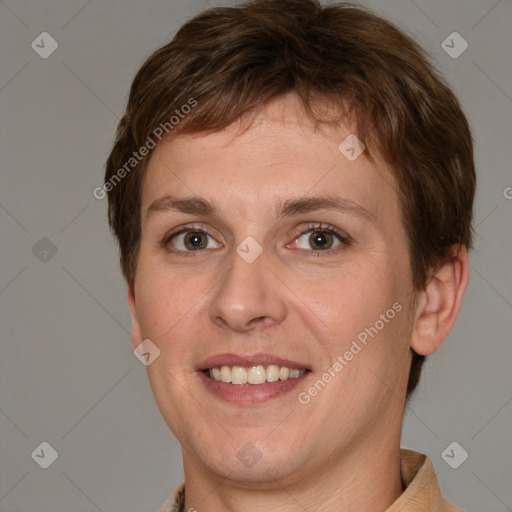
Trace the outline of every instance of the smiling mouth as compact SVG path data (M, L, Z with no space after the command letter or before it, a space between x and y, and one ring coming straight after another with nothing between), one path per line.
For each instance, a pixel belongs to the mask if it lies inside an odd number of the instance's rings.
M203 371L207 376L216 381L239 386L244 385L256 385L281 381L285 381L298 378L310 370L293 368L272 364L267 366L261 365L254 365L250 367L236 366L225 366L209 368Z

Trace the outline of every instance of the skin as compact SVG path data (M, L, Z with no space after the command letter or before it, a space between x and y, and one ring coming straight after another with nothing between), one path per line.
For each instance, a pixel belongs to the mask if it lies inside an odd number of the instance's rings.
M132 317L132 341L134 348L149 337L162 353L147 369L152 389L163 418L182 445L187 492L185 509L228 511L385 511L403 492L400 474L400 436L412 348L427 356L439 348L455 321L469 276L466 250L455 250L452 260L434 271L426 289L413 293L406 234L401 218L395 181L389 168L377 158L374 166L364 154L350 162L337 147L352 131L349 125L314 131L293 93L264 107L248 131L240 135L238 122L218 133L180 136L156 147L148 166L142 197L142 233L136 280L127 293ZM246 355L263 351L307 363L312 370L294 391L259 404L231 404L212 394L201 382L195 369L206 357L227 352ZM304 406L298 400L298 393L308 390L365 329L373 325L397 302L403 307L331 381ZM283 217L273 215L280 204L288 199L332 194L342 197L366 209L368 216L330 208ZM218 204L216 215L159 210L148 214L149 205L167 194L180 198L198 196ZM180 234L165 245L160 242L171 232L192 224L188 232L205 231L205 249L188 251ZM352 238L348 245L328 236L325 249L311 244L319 224L335 227ZM248 264L235 250L248 235L254 238L264 250L254 262ZM249 442L258 448L262 458L249 468L236 455Z

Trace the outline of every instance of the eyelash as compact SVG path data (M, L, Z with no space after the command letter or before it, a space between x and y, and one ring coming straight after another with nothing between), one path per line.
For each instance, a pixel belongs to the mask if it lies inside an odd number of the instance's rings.
M350 236L342 232L333 226L319 223L312 223L307 226L307 229L301 231L293 237L295 241L302 236L312 231L324 232L329 233L336 237L341 243L341 245L333 249L321 250L313 250L299 249L299 251L303 251L318 256L328 255L340 249L344 246L348 246L351 244L352 240ZM205 250L189 251L177 250L169 249L169 244L174 237L185 233L197 233L202 235L211 236L203 227L202 225L186 225L177 232L173 232L164 236L159 245L170 252L179 256L190 257L196 256L194 253L203 251Z

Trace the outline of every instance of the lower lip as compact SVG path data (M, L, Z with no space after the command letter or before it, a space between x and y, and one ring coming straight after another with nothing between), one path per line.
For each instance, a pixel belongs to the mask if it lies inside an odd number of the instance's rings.
M199 377L209 391L218 397L228 402L236 404L249 405L262 403L289 393L301 383L311 372L307 371L298 378L289 379L284 381L268 382L261 384L257 384L235 385L215 380L207 376L203 371L198 372Z

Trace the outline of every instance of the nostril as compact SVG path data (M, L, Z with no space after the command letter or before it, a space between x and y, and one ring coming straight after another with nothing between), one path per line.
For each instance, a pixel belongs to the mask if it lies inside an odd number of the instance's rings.
M268 322L272 320L267 316L263 316L252 319L249 323L249 325L256 324L262 324L264 325L268 323Z

